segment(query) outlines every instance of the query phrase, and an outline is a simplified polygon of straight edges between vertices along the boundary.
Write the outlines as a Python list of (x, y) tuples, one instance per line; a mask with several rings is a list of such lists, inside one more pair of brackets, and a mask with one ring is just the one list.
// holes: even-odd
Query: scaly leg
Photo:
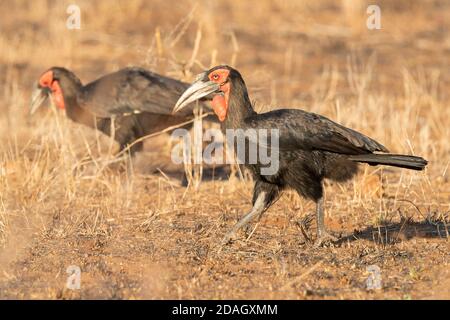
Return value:
[(223, 245), (227, 244), (236, 237), (236, 234), (238, 230), (250, 222), (254, 218), (261, 215), (264, 211), (266, 207), (267, 203), (266, 196), (266, 192), (260, 192), (258, 195), (251, 211), (247, 214), (237, 223), (235, 225), (230, 232), (228, 232), (222, 241)]
[(326, 231), (324, 220), (323, 200), (323, 196), (317, 201), (316, 206), (316, 211), (317, 233), (317, 238), (315, 242), (315, 246), (317, 247), (321, 246), (326, 243), (329, 242), (337, 241), (338, 239)]
[(260, 217), (272, 204), (278, 200), (280, 194), (280, 190), (278, 186), (258, 180), (255, 183), (252, 202), (253, 204), (252, 210), (247, 214), (234, 226), (230, 232), (228, 232), (222, 241), (222, 245), (227, 244), (236, 237), (236, 234), (238, 230), (246, 225), (253, 219), (256, 217)]
[(110, 136), (111, 138), (108, 150), (108, 156), (110, 156), (112, 155), (112, 151), (115, 139), (116, 130), (115, 123), (116, 119), (115, 116), (112, 116), (110, 119)]

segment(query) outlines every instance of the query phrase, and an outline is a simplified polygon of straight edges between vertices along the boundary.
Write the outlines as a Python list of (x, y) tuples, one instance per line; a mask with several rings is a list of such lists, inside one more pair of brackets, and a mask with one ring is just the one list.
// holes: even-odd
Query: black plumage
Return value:
[(197, 98), (209, 98), (212, 102), (212, 106), (222, 123), (222, 129), (250, 129), (279, 130), (279, 169), (275, 174), (264, 175), (261, 170), (264, 166), (260, 163), (249, 163), (248, 158), (249, 149), (254, 141), (247, 139), (246, 148), (247, 153), (245, 159), (240, 159), (252, 174), (255, 183), (253, 197), (253, 209), (237, 223), (233, 229), (224, 239), (226, 243), (234, 236), (236, 231), (255, 217), (261, 215), (278, 198), (281, 191), (287, 188), (294, 189), (302, 196), (312, 200), (316, 203), (317, 233), (317, 243), (334, 238), (325, 231), (323, 205), (323, 180), (346, 181), (354, 177), (359, 162), (367, 163), (371, 165), (386, 165), (418, 170), (423, 170), (427, 163), (425, 159), (415, 156), (388, 154), (388, 149), (374, 140), (356, 131), (338, 124), (323, 116), (297, 109), (281, 109), (259, 114), (255, 112), (250, 101), (244, 80), (237, 70), (227, 66), (218, 66), (207, 71), (185, 92), (178, 102), (175, 111), (183, 108), (185, 101), (190, 102)]

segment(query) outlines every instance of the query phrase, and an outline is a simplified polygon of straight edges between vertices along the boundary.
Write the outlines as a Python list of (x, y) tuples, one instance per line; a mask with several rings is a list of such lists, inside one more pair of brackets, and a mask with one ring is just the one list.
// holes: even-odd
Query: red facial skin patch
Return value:
[(52, 92), (52, 97), (54, 102), (58, 108), (64, 110), (65, 108), (65, 104), (62, 90), (58, 81), (53, 79), (53, 73), (50, 69), (50, 71), (48, 71), (42, 75), (39, 81), (40, 86), (50, 88)]
[(211, 103), (213, 109), (215, 113), (218, 117), (221, 122), (225, 121), (227, 115), (230, 87), (230, 83), (226, 81), (229, 75), (229, 70), (225, 69), (218, 69), (213, 72), (209, 75), (209, 79), (214, 82), (220, 84), (220, 89), (225, 94), (221, 95), (215, 95)]
[(50, 88), (53, 81), (53, 73), (52, 71), (48, 71), (42, 75), (39, 81), (39, 85), (42, 87), (48, 87)]

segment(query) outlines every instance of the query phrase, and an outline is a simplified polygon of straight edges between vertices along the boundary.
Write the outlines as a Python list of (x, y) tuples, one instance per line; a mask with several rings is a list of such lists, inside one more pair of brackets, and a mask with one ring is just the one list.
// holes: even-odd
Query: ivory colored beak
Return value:
[(38, 108), (43, 104), (48, 97), (50, 93), (48, 89), (44, 88), (41, 88), (37, 86), (36, 87), (32, 94), (30, 104), (30, 113), (31, 115), (35, 113)]
[(191, 103), (200, 99), (220, 89), (220, 86), (216, 83), (211, 81), (207, 81), (197, 80), (184, 92), (177, 102), (172, 112), (175, 113), (179, 111)]

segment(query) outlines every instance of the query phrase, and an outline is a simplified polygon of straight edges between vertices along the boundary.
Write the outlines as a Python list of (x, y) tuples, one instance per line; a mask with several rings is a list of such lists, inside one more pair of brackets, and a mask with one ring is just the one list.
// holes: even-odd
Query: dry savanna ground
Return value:
[[(407, 299), (450, 298), (449, 214), (450, 210), (450, 105), (450, 5), (448, 1), (376, 1), (381, 9), (382, 30), (367, 30), (367, 1), (150, 1), (136, 0), (70, 1), (81, 7), (81, 30), (66, 29), (68, 1), (0, 1), (0, 299), (78, 299), (244, 298), (265, 299)], [(110, 139), (69, 121), (49, 104), (33, 117), (28, 117), (28, 103), (33, 82), (51, 65), (65, 66), (75, 71), (84, 82), (126, 66), (137, 65), (190, 82), (204, 68), (223, 62), (237, 67), (245, 78), (257, 110), (262, 111), (281, 106), (296, 107), (319, 113), (377, 139), (393, 152), (420, 155), (430, 160), (427, 170), (419, 172), (398, 169), (362, 166), (358, 175), (351, 183), (326, 183), (326, 225), (342, 236), (338, 244), (314, 249), (306, 239), (314, 237), (314, 225), (301, 227), (303, 222), (314, 209), (313, 204), (288, 191), (263, 217), (229, 246), (219, 246), (224, 233), (250, 208), (252, 182), (237, 175), (228, 176), (228, 167), (205, 168), (204, 180), (198, 189), (182, 184), (183, 167), (171, 164), (168, 134), (146, 140), (146, 150), (133, 159), (114, 162), (108, 154)], [(67, 268), (73, 264), (81, 268), (81, 290), (66, 290)], [(378, 266), (383, 288), (367, 291), (368, 267)]]

